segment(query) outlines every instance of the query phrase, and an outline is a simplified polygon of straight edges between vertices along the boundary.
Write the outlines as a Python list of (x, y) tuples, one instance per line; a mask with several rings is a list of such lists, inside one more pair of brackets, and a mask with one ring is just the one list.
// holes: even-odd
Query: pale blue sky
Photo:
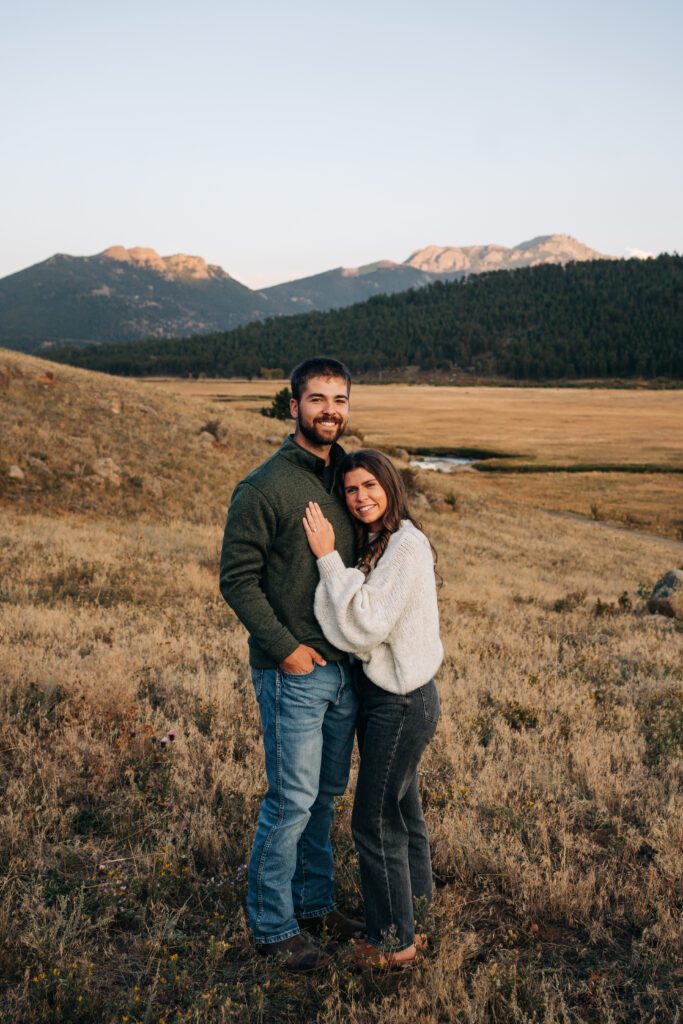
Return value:
[(239, 5), (230, 0), (85, 2), (24, 0), (4, 9), (0, 48), (3, 159), (0, 165), (0, 276), (21, 269), (58, 251), (85, 256), (115, 244), (202, 255), (252, 287), (383, 258), (401, 260), (424, 245), (513, 244), (540, 234), (565, 232), (606, 253), (683, 251), (682, 4), (668, 0), (510, 0), (503, 2), (440, 0), (341, 3), (257, 0)]

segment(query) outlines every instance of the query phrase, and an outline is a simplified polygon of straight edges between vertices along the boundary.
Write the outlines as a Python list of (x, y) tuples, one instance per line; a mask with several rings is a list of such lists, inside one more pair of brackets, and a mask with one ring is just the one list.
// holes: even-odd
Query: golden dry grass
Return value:
[(484, 501), (499, 500), (522, 515), (539, 510), (561, 515), (567, 513), (637, 532), (652, 533), (682, 541), (683, 537), (683, 474), (621, 473), (563, 473), (531, 474), (466, 472), (445, 476), (437, 473), (420, 471), (421, 486), (434, 494), (458, 493), (462, 488)]
[[(148, 385), (115, 382), (128, 413), (105, 414), (112, 380), (64, 368), (50, 391), (39, 390), (40, 362), (12, 356), (15, 376), (0, 402), (12, 411), (11, 451), (3, 437), (2, 459), (21, 460), (36, 420), (54, 424), (40, 440), (56, 478), (75, 456), (57, 426), (77, 401), (82, 432), (93, 422), (94, 458), (103, 448), (144, 476), (144, 457), (167, 460), (169, 507), (125, 481), (88, 491), (95, 507), (83, 508), (79, 481), (44, 488), (26, 472), (25, 491), (3, 489), (0, 535), (0, 1019), (19, 1022), (253, 1022), (318, 1021), (322, 1024), (600, 1022), (679, 1022), (683, 975), (682, 873), (683, 869), (683, 633), (678, 622), (642, 613), (644, 587), (683, 558), (672, 541), (604, 531), (597, 523), (565, 521), (514, 503), (472, 472), (434, 483), (434, 500), (419, 513), (440, 554), (442, 626), (447, 658), (439, 675), (444, 715), (423, 763), (422, 788), (433, 844), (437, 890), (432, 925), (433, 949), (423, 966), (403, 979), (349, 971), (340, 955), (329, 972), (310, 979), (287, 977), (251, 953), (243, 914), (244, 871), (263, 783), (258, 721), (245, 659), (245, 635), (217, 592), (216, 574), (224, 511), (232, 482), (268, 452), (268, 422), (221, 407), (222, 442), (205, 451), (195, 432), (214, 411), (202, 404), (186, 409)], [(346, 799), (340, 802), (334, 830), (341, 904), (354, 911), (360, 898)], [(456, 508), (437, 499), (449, 487)], [(134, 406), (152, 404), (159, 419)]]
[[(265, 438), (285, 436), (285, 426), (258, 416), (244, 417), (230, 407), (209, 402), (180, 404), (177, 397), (152, 386), (143, 388), (132, 382), (52, 364), (0, 350), (0, 383), (6, 378), (5, 388), (0, 386), (0, 501), (23, 511), (97, 512), (123, 517), (145, 515), (169, 518), (179, 514), (192, 521), (215, 523), (224, 513), (232, 485), (274, 448)], [(119, 469), (117, 486), (95, 472), (96, 461), (110, 458)], [(22, 482), (8, 478), (7, 469), (17, 464), (25, 474)], [(199, 437), (206, 425), (215, 432), (215, 437)]]
[[(525, 455), (524, 459), (506, 461), (505, 465), (541, 463), (545, 465), (658, 465), (681, 468), (682, 473), (573, 473), (487, 474), (485, 479), (470, 480), (467, 486), (482, 496), (498, 495), (519, 506), (567, 511), (679, 539), (683, 538), (683, 396), (680, 391), (513, 388), (461, 388), (394, 385), (354, 385), (352, 397), (352, 429), (357, 427), (368, 444), (417, 447), (470, 447)], [(179, 396), (187, 409), (210, 400), (226, 409), (258, 411), (286, 381), (187, 381), (165, 380), (142, 383), (145, 387)], [(425, 480), (425, 486), (443, 492), (444, 483)]]
[[(352, 422), (372, 444), (414, 447), (471, 447), (524, 456), (523, 460), (555, 465), (598, 464), (658, 464), (683, 468), (683, 396), (680, 391), (490, 387), (450, 387), (356, 384), (352, 394)], [(165, 379), (150, 385), (189, 399), (224, 398), (237, 408), (256, 409), (269, 402), (263, 400), (285, 386), (287, 381), (185, 381)]]

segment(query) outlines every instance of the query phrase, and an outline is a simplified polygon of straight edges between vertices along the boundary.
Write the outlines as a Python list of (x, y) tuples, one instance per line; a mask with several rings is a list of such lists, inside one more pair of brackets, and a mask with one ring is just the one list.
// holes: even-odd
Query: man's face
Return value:
[(349, 401), (347, 385), (343, 378), (333, 377), (311, 377), (306, 383), (299, 401), (292, 399), (290, 405), (291, 415), (297, 419), (298, 429), (308, 441), (317, 446), (331, 445), (342, 435), (347, 425), (349, 412)]

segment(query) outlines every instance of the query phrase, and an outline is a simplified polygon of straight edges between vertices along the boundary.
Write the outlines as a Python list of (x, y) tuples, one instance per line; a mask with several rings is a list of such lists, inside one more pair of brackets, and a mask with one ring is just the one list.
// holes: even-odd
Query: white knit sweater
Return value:
[(431, 548), (427, 538), (408, 520), (403, 520), (399, 529), (391, 536), (383, 555), (367, 577), (358, 568), (346, 568), (336, 551), (317, 560), (321, 578), (315, 594), (315, 614), (327, 639), (339, 649), (352, 653), (364, 662), (364, 673), (379, 687), (400, 694), (408, 693), (429, 681), (439, 668), (443, 657), (443, 648), (440, 640), (435, 578)]

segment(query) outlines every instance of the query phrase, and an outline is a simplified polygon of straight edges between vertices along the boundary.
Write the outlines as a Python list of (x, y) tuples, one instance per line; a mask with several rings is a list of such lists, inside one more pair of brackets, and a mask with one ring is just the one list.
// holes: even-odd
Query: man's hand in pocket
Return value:
[(327, 663), (316, 650), (309, 646), (301, 643), (292, 653), (279, 664), (280, 668), (284, 673), (292, 675), (301, 675), (311, 673), (315, 664), (323, 666)]

